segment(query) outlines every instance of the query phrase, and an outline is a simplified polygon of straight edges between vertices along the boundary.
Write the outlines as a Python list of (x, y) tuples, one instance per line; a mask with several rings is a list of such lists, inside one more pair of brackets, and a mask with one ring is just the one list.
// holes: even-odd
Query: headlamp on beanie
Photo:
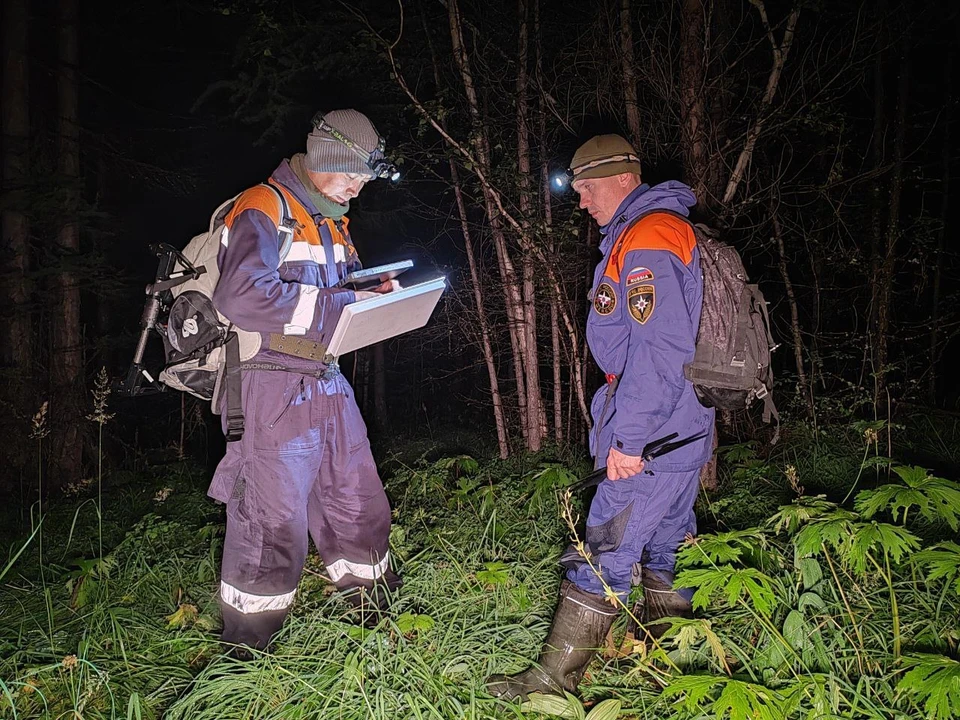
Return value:
[(345, 146), (362, 160), (375, 177), (389, 180), (394, 183), (400, 180), (400, 172), (394, 164), (384, 157), (385, 143), (383, 138), (379, 137), (377, 146), (372, 152), (368, 151), (351, 138), (325, 120), (324, 112), (317, 112), (311, 122), (316, 129), (327, 134)]

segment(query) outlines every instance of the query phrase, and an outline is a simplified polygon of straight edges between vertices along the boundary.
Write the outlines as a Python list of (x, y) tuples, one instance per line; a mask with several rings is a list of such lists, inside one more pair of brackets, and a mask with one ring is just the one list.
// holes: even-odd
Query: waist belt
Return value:
[(246, 362), (241, 365), (241, 371), (261, 370), (287, 372), (315, 378), (328, 380), (336, 377), (341, 374), (340, 366), (334, 362), (328, 363), (324, 369), (314, 370), (294, 367), (272, 363), (256, 363)]
[(275, 333), (270, 333), (268, 346), (270, 350), (305, 359), (331, 364), (337, 359), (327, 353), (327, 346), (317, 341), (312, 341), (300, 336), (294, 336)]

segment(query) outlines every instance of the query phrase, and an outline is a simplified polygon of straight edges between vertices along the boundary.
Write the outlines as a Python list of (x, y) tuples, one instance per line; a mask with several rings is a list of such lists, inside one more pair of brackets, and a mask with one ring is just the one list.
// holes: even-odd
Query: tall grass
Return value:
[[(223, 518), (204, 496), (204, 479), (182, 469), (114, 479), (94, 521), (69, 505), (50, 505), (43, 516), (48, 545), (61, 549), (58, 562), (45, 562), (46, 588), (26, 558), (38, 550), (31, 544), (0, 574), (0, 717), (224, 719), (241, 718), (444, 718), (668, 718), (946, 718), (960, 703), (956, 657), (960, 608), (960, 546), (951, 540), (960, 516), (960, 493), (955, 483), (906, 466), (878, 474), (866, 465), (852, 506), (838, 504), (863, 467), (864, 435), (857, 427), (813, 440), (801, 427), (777, 457), (761, 457), (752, 445), (727, 450), (722, 492), (700, 507), (710, 531), (682, 549), (680, 581), (696, 589), (697, 619), (677, 620), (659, 645), (638, 643), (615, 662), (596, 661), (581, 687), (582, 698), (539, 699), (522, 707), (488, 697), (482, 681), (489, 673), (521, 671), (536, 656), (552, 615), (560, 574), (555, 561), (568, 540), (557, 493), (580, 474), (546, 456), (485, 464), (466, 456), (394, 463), (387, 485), (396, 514), (390, 545), (406, 579), (391, 616), (369, 631), (349, 623), (347, 606), (322, 576), (320, 561), (311, 555), (292, 614), (273, 650), (244, 663), (224, 656), (216, 639), (219, 617), (215, 600)], [(583, 514), (582, 498), (571, 498), (570, 515)]]

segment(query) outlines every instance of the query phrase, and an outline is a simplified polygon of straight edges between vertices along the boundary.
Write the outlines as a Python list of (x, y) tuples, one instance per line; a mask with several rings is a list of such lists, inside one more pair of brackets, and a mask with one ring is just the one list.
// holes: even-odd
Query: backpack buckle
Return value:
[(768, 390), (765, 385), (761, 383), (760, 388), (755, 394), (755, 398), (760, 399), (765, 398), (768, 394)]

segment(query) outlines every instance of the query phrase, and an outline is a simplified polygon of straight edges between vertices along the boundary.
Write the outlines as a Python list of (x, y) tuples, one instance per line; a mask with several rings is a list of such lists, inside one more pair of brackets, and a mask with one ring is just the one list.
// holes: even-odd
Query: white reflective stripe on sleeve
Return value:
[(374, 580), (382, 576), (386, 570), (389, 562), (389, 551), (379, 563), (373, 564), (356, 563), (344, 559), (340, 559), (326, 566), (327, 571), (332, 581), (337, 583), (345, 574), (351, 574), (360, 578)]
[[(314, 245), (304, 241), (294, 241), (291, 245), (290, 249), (284, 260), (286, 262), (304, 262), (309, 261), (321, 265), (326, 265), (326, 255), (321, 245)], [(336, 243), (333, 248), (334, 252), (334, 261), (341, 263), (346, 261), (346, 247)]]
[(290, 606), (295, 596), (295, 590), (279, 595), (259, 595), (243, 592), (221, 580), (220, 594), (223, 601), (243, 614), (249, 614), (270, 611), (283, 610)]
[(299, 288), (299, 296), (290, 323), (284, 325), (284, 333), (290, 335), (304, 335), (312, 325), (315, 313), (319, 288), (311, 285), (301, 284)]
[(224, 247), (228, 247), (228, 242), (229, 244), (228, 238), (229, 228), (225, 226), (221, 230), (220, 242)]

